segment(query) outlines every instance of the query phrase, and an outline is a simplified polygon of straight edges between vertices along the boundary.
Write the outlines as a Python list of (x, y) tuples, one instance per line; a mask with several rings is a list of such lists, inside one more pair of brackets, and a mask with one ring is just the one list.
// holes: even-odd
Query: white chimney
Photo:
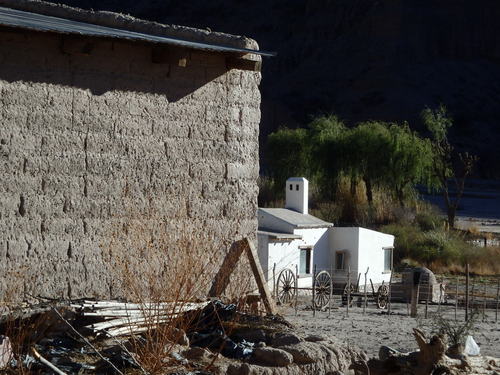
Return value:
[(291, 209), (299, 212), (303, 214), (308, 214), (308, 180), (302, 177), (290, 177), (286, 182), (286, 203), (285, 208)]

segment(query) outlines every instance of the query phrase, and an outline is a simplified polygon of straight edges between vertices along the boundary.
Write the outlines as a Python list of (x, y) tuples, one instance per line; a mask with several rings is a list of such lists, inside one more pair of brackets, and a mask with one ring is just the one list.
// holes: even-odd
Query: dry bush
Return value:
[[(201, 222), (174, 219), (170, 221), (151, 213), (147, 215), (135, 214), (126, 216), (132, 218), (120, 222), (109, 237), (109, 243), (103, 245), (113, 282), (112, 291), (126, 301), (140, 303), (143, 316), (147, 317), (141, 327), (143, 331), (140, 335), (134, 335), (131, 326), (131, 347), (136, 356), (137, 362), (151, 374), (157, 374), (175, 370), (178, 364), (170, 355), (185, 332), (189, 332), (193, 327), (195, 316), (178, 314), (192, 302), (206, 300), (208, 292), (227, 252), (234, 239), (217, 237)], [(242, 256), (234, 270), (223, 270), (231, 274), (230, 281), (225, 293), (226, 301), (240, 301), (247, 294), (255, 289), (253, 278), (245, 256)], [(174, 317), (166, 322), (158, 318), (165, 315)], [(165, 308), (164, 302), (170, 303)], [(178, 218), (183, 215), (173, 215)]]

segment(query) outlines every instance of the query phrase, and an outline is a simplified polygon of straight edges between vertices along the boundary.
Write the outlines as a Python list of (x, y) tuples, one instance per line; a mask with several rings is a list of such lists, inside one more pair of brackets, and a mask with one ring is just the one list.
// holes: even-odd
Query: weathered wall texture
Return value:
[[(15, 294), (24, 296), (28, 294), (57, 297), (108, 296), (113, 293), (108, 267), (103, 260), (110, 239), (123, 223), (141, 216), (165, 219), (172, 233), (198, 228), (223, 241), (249, 236), (253, 239), (257, 225), (256, 220), (258, 161), (258, 127), (260, 119), (260, 73), (236, 70), (226, 71), (224, 56), (192, 51), (187, 67), (151, 63), (151, 46), (135, 43), (89, 39), (90, 54), (67, 53), (70, 48), (60, 35), (0, 30), (0, 298), (15, 286)], [(78, 40), (76, 51), (87, 51)]]

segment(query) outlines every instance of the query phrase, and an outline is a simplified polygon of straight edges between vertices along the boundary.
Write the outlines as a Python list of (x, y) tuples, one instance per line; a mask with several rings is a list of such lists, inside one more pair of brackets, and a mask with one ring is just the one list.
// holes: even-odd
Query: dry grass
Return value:
[[(171, 222), (153, 213), (142, 215), (130, 213), (126, 216), (134, 218), (120, 224), (109, 237), (111, 241), (104, 245), (106, 257), (113, 280), (112, 290), (120, 297), (143, 306), (142, 311), (147, 318), (143, 326), (146, 330), (139, 335), (131, 335), (130, 343), (137, 362), (150, 374), (161, 374), (178, 369), (179, 363), (170, 356), (185, 333), (192, 330), (196, 319), (195, 315), (177, 316), (167, 322), (160, 322), (157, 317), (165, 314), (174, 316), (176, 312), (185, 308), (187, 303), (206, 300), (208, 292), (226, 253), (234, 239), (226, 238), (217, 238), (202, 226), (192, 222), (176, 220)], [(231, 274), (230, 282), (225, 292), (225, 301), (241, 301), (245, 295), (253, 291), (255, 286), (246, 258), (242, 256), (235, 270), (224, 270)], [(170, 301), (167, 311), (159, 304)], [(180, 212), (176, 217), (183, 217)]]

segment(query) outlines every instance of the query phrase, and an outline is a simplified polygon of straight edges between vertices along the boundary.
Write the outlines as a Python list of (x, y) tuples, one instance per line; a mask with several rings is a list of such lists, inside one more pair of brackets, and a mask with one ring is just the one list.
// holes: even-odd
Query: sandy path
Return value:
[[(333, 336), (349, 345), (353, 345), (365, 350), (369, 357), (378, 357), (378, 350), (382, 344), (404, 352), (416, 350), (416, 344), (412, 334), (412, 329), (419, 326), (429, 333), (431, 319), (423, 320), (424, 306), (420, 306), (419, 314), (421, 317), (416, 319), (407, 316), (406, 304), (393, 303), (391, 310), (395, 313), (390, 316), (372, 307), (367, 310), (366, 315), (362, 314), (362, 308), (353, 307), (347, 317), (344, 308), (333, 309), (329, 318), (327, 312), (317, 312), (313, 318), (313, 311), (305, 309), (305, 304), (299, 305), (297, 317), (293, 308), (283, 308), (282, 313), (297, 329), (299, 333), (308, 334), (317, 334), (325, 336)], [(472, 335), (481, 348), (481, 353), (485, 355), (500, 357), (500, 321), (495, 323), (495, 311), (490, 311), (485, 318), (485, 322), (479, 321)], [(454, 310), (451, 305), (441, 310), (450, 318), (454, 319)], [(437, 306), (429, 306), (429, 316), (437, 311)], [(463, 312), (459, 312), (458, 319), (463, 320)]]

